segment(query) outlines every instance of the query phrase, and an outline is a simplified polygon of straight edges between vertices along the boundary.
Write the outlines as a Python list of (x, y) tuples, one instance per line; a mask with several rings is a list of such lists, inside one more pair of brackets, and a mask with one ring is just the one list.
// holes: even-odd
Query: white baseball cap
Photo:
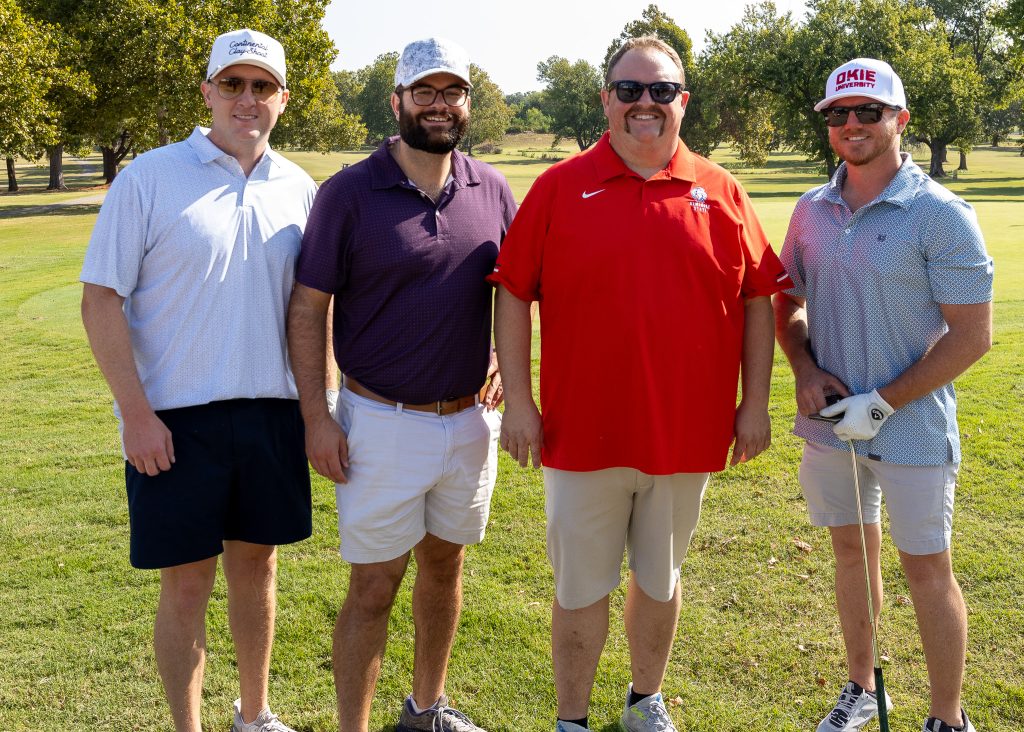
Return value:
[(275, 39), (260, 32), (246, 28), (225, 33), (216, 38), (211, 51), (207, 72), (207, 80), (211, 79), (225, 68), (235, 64), (243, 63), (260, 67), (272, 74), (282, 87), (286, 87), (286, 71), (285, 54), (282, 44)]
[(814, 110), (821, 111), (840, 98), (856, 96), (868, 97), (884, 104), (906, 109), (906, 98), (902, 82), (890, 65), (881, 60), (866, 58), (856, 58), (839, 67), (830, 74), (826, 84), (825, 98), (815, 105)]
[(448, 73), (458, 77), (471, 87), (470, 76), (470, 63), (467, 51), (462, 47), (449, 40), (438, 36), (411, 42), (405, 47), (397, 64), (394, 79), (395, 87), (406, 87), (427, 76), (437, 73)]

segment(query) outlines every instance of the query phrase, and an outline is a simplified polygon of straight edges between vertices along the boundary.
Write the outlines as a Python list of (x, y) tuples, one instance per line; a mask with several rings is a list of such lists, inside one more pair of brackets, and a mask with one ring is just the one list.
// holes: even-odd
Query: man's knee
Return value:
[(957, 583), (952, 572), (950, 555), (949, 550), (925, 555), (913, 555), (900, 551), (900, 557), (908, 584), (912, 590), (916, 588), (940, 588), (951, 587)]
[(366, 618), (378, 617), (389, 613), (405, 573), (408, 556), (390, 562), (352, 565), (348, 593), (345, 600), (345, 606)]
[(415, 553), (418, 576), (427, 578), (438, 583), (449, 583), (456, 582), (461, 575), (464, 557), (464, 546), (446, 541), (428, 533), (416, 548)]
[(216, 558), (163, 569), (161, 575), (160, 603), (175, 615), (181, 617), (204, 614), (213, 586), (216, 569)]

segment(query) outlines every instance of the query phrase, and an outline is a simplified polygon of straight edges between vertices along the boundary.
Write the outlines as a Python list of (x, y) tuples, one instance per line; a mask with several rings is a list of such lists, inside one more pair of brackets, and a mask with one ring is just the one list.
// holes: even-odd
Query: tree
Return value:
[(551, 119), (551, 131), (556, 135), (556, 141), (567, 138), (574, 139), (582, 151), (598, 140), (606, 128), (606, 121), (600, 99), (600, 92), (603, 81), (597, 69), (582, 59), (572, 64), (564, 57), (553, 56), (538, 64), (538, 80), (545, 83), (541, 108)]
[(471, 156), (474, 147), (485, 142), (500, 142), (509, 126), (513, 113), (505, 101), (505, 96), (501, 90), (490, 78), (486, 71), (474, 64), (470, 65), (470, 75), (472, 84), (470, 125), (461, 147)]
[(689, 69), (693, 64), (692, 47), (692, 42), (687, 32), (672, 19), (652, 3), (642, 13), (640, 19), (627, 23), (618, 37), (612, 41), (606, 52), (603, 63), (602, 70), (606, 72), (609, 60), (625, 41), (631, 38), (649, 35), (656, 36), (674, 49), (679, 56), (685, 69)]
[(388, 52), (378, 56), (373, 63), (358, 72), (362, 87), (357, 96), (357, 105), (361, 119), (367, 130), (367, 139), (372, 143), (378, 143), (387, 138), (398, 133), (398, 124), (390, 105), (391, 95), (395, 88), (394, 76), (399, 56), (398, 52)]
[(513, 114), (508, 130), (509, 133), (529, 132), (545, 133), (550, 131), (551, 119), (543, 113), (541, 107), (543, 103), (543, 93), (538, 91), (520, 92), (507, 95), (505, 99)]

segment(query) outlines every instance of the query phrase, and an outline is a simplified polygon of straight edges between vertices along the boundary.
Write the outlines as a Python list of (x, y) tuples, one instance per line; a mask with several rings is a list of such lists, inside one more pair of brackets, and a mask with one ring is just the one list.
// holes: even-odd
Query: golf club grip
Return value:
[(878, 705), (878, 711), (880, 728), (880, 732), (889, 732), (888, 714), (882, 669), (879, 667), (874, 667), (874, 674), (876, 685), (876, 694)]

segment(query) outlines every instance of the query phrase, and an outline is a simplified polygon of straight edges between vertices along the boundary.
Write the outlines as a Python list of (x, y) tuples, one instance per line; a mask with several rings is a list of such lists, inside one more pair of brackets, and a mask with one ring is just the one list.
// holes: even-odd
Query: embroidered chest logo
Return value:
[(700, 186), (696, 186), (691, 189), (690, 193), (691, 201), (689, 202), (692, 209), (697, 212), (706, 213), (709, 211), (710, 205), (707, 203), (708, 195), (705, 189)]

